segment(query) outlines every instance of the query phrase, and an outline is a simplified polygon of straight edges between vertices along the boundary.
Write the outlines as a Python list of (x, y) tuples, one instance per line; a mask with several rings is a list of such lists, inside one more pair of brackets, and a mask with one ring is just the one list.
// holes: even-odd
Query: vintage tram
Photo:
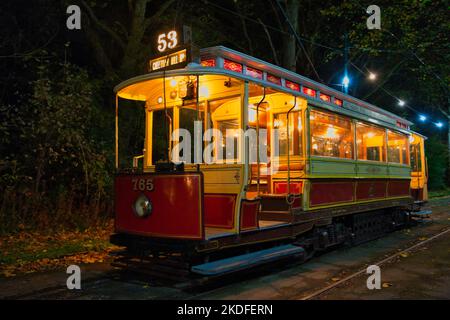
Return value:
[[(410, 130), (410, 122), (387, 111), (287, 70), (225, 47), (219, 46), (200, 50), (200, 60), (177, 69), (155, 71), (123, 82), (116, 87), (116, 130), (119, 124), (117, 114), (122, 98), (145, 102), (145, 141), (142, 155), (136, 155), (132, 169), (118, 168), (115, 180), (115, 233), (110, 237), (113, 243), (127, 248), (129, 256), (172, 266), (176, 260), (190, 273), (211, 276), (224, 274), (285, 257), (307, 257), (316, 251), (345, 242), (357, 243), (374, 238), (407, 222), (412, 211), (427, 199), (427, 178), (423, 136)], [(198, 147), (183, 151), (179, 159), (173, 158), (174, 150), (182, 140)], [(203, 134), (211, 128), (221, 137), (209, 139)], [(208, 162), (203, 157), (208, 140), (210, 145)], [(248, 129), (256, 130), (256, 140), (245, 134)], [(116, 163), (119, 167), (117, 135), (116, 131)], [(267, 156), (260, 156), (262, 148)]]

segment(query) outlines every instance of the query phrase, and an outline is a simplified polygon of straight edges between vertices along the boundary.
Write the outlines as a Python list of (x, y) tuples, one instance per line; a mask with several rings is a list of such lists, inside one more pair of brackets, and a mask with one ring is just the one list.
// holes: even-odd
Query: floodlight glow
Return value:
[(350, 80), (348, 76), (347, 75), (345, 76), (344, 77), (342, 81), (343, 86), (346, 88), (349, 86)]

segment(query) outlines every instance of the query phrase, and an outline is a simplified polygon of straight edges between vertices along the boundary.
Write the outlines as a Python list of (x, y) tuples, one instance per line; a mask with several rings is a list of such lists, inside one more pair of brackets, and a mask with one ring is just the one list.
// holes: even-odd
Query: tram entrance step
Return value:
[(304, 257), (306, 254), (305, 250), (301, 247), (292, 245), (284, 245), (275, 247), (237, 256), (193, 266), (191, 268), (191, 272), (205, 276), (217, 276), (226, 274), (246, 269), (285, 258), (292, 257)]
[(432, 213), (432, 211), (430, 210), (424, 210), (420, 211), (412, 212), (411, 215), (412, 217), (425, 218), (429, 218)]

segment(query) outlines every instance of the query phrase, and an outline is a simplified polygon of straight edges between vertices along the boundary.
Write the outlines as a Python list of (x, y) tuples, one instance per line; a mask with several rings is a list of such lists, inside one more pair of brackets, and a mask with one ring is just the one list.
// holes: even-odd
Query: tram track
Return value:
[[(315, 298), (317, 298), (325, 293), (346, 283), (353, 279), (365, 274), (367, 269), (364, 268), (332, 284), (300, 298), (295, 300), (312, 300)], [(403, 250), (391, 255), (386, 258), (371, 264), (374, 265), (381, 266), (404, 254), (409, 253), (418, 248), (450, 232), (450, 228), (446, 228), (445, 230), (438, 233), (425, 240), (415, 244)]]
[[(93, 276), (82, 281), (82, 290), (68, 290), (64, 282), (58, 286), (53, 286), (33, 291), (28, 293), (6, 296), (2, 299), (106, 299), (115, 298), (114, 293), (109, 292), (110, 288), (115, 289), (125, 287), (138, 289), (147, 286), (149, 291), (157, 291), (150, 296), (136, 294), (136, 299), (199, 299), (222, 298), (227, 291), (234, 290), (247, 280), (252, 283), (257, 283), (259, 278), (263, 279), (266, 275), (280, 274), (283, 278), (283, 270), (305, 266), (310, 262), (314, 264), (329, 254), (325, 253), (316, 259), (309, 260), (305, 262), (291, 263), (281, 268), (277, 268), (272, 265), (265, 267), (261, 272), (255, 271), (250, 278), (241, 275), (233, 276), (231, 280), (216, 280), (215, 284), (195, 287), (185, 283), (165, 283), (152, 278), (143, 278), (121, 270), (109, 270), (100, 275)], [(323, 278), (322, 284), (318, 283), (308, 289), (303, 289), (287, 294), (283, 293), (283, 299), (308, 300), (317, 299), (339, 287), (364, 274), (368, 264), (381, 266), (395, 259), (405, 253), (409, 253), (445, 235), (450, 233), (450, 228), (448, 224), (448, 199), (436, 199), (435, 203), (431, 204), (434, 214), (441, 217), (437, 219), (431, 219), (430, 223), (424, 222), (410, 229), (416, 234), (413, 239), (408, 240), (404, 239), (398, 246), (386, 247), (382, 248), (388, 256), (382, 259), (374, 256), (371, 263), (364, 261), (351, 268), (356, 271), (336, 282), (328, 285), (329, 278)], [(172, 288), (169, 293), (157, 288)], [(348, 272), (350, 268), (343, 267), (341, 271)], [(175, 289), (179, 293), (175, 296), (171, 296)], [(298, 276), (305, 277), (301, 271)], [(313, 287), (321, 289), (310, 291)], [(426, 236), (426, 240), (419, 239)], [(125, 295), (125, 299), (131, 298)], [(380, 252), (378, 257), (384, 253)]]

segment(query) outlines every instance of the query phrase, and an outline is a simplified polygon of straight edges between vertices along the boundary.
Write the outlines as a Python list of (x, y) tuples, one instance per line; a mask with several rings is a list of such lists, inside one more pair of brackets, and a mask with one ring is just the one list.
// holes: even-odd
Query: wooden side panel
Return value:
[(386, 181), (384, 180), (379, 181), (375, 180), (369, 181), (358, 181), (356, 185), (356, 200), (369, 200), (382, 198), (386, 197)]
[[(116, 215), (115, 226), (117, 232), (156, 237), (196, 239), (203, 239), (204, 235), (202, 216), (203, 212), (202, 175), (198, 173), (187, 173), (185, 174), (157, 174), (125, 175), (117, 176), (115, 180), (115, 211)], [(150, 215), (144, 218), (139, 217), (135, 214), (133, 206), (138, 197), (143, 194), (148, 198), (152, 207), (152, 211)], [(154, 188), (146, 188), (147, 184), (143, 183), (145, 188), (136, 188), (141, 180), (150, 181)]]
[(396, 180), (388, 181), (388, 186), (387, 191), (388, 189), (388, 197), (409, 196), (410, 194), (410, 182), (409, 178), (404, 180)]
[(313, 206), (330, 205), (354, 201), (354, 182), (350, 181), (346, 182), (312, 182), (310, 189), (310, 206), (313, 207)]
[[(274, 181), (274, 193), (277, 194), (287, 194), (288, 190), (287, 185), (288, 187), (287, 182), (281, 181)], [(294, 194), (298, 194), (302, 193), (302, 182), (291, 182), (290, 185), (290, 192)]]
[(234, 228), (235, 207), (237, 195), (233, 194), (204, 194), (205, 212), (205, 227), (212, 227), (230, 229)]
[(260, 202), (257, 200), (253, 201), (243, 200), (241, 203), (240, 223), (240, 227), (241, 231), (256, 229), (258, 226), (258, 210)]

